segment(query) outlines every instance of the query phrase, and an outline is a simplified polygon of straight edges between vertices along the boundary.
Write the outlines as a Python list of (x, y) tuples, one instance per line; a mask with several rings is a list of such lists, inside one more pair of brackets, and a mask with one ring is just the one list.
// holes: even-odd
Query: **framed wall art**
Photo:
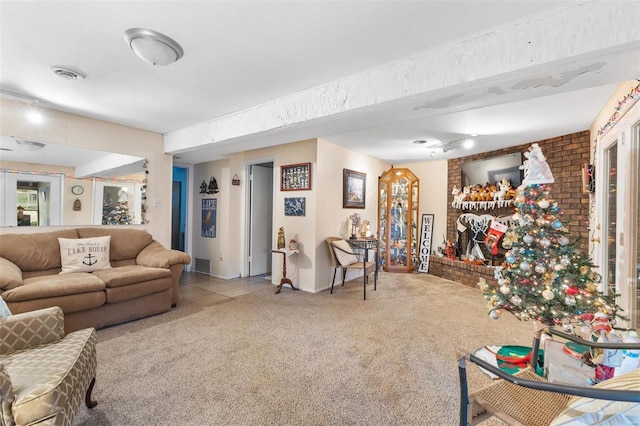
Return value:
[(300, 164), (285, 165), (281, 166), (281, 191), (311, 190), (311, 163), (298, 163)]
[(366, 175), (367, 174), (347, 169), (343, 169), (343, 208), (355, 208), (364, 209), (366, 200)]
[(284, 198), (284, 206), (285, 216), (305, 216), (305, 197), (293, 197), (289, 198)]
[(202, 199), (202, 225), (201, 236), (209, 238), (216, 238), (216, 229), (217, 207), (217, 199), (213, 198), (214, 199)]

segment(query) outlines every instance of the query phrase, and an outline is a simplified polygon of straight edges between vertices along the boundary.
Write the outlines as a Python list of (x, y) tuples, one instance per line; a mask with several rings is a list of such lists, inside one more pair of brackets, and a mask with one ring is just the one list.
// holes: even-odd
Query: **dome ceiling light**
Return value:
[(153, 65), (168, 65), (178, 60), (183, 56), (184, 52), (182, 48), (176, 41), (165, 35), (149, 29), (139, 28), (132, 28), (125, 31), (124, 38), (127, 43), (136, 55), (146, 62)]

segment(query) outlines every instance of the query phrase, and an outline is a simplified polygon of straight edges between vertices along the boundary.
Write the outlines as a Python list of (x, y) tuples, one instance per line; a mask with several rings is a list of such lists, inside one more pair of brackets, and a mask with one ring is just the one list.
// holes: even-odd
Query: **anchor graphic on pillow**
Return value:
[(92, 266), (94, 264), (98, 262), (94, 256), (90, 253), (85, 257), (88, 259), (88, 263), (85, 261), (81, 262), (84, 264), (88, 266)]

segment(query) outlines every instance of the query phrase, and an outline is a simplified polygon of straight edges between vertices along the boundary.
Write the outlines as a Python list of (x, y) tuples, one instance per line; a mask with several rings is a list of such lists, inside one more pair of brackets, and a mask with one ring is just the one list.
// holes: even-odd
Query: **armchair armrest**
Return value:
[(152, 267), (163, 268), (169, 268), (173, 265), (178, 264), (189, 264), (191, 260), (190, 256), (183, 252), (176, 250), (168, 249), (163, 246), (157, 241), (154, 241), (147, 246), (140, 252), (136, 258), (136, 264)]
[(39, 310), (12, 315), (8, 317), (0, 318), (0, 333), (3, 337), (0, 341), (0, 354), (5, 354), (53, 342), (64, 337), (64, 315), (60, 307), (56, 306)]
[(4, 257), (0, 257), (0, 290), (7, 290), (21, 286), (23, 284), (22, 273), (21, 269), (14, 263)]

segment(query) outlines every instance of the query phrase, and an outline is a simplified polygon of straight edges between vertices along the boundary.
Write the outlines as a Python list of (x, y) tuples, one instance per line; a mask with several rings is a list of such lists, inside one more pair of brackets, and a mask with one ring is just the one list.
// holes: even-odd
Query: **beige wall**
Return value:
[(419, 204), (418, 231), (418, 240), (420, 236), (422, 220), (422, 214), (434, 214), (434, 229), (432, 241), (432, 250), (435, 250), (441, 243), (446, 235), (448, 194), (447, 190), (448, 180), (448, 169), (446, 160), (434, 161), (416, 163), (404, 164), (401, 167), (410, 169), (418, 178), (420, 182)]
[[(36, 125), (29, 123), (24, 116), (31, 105), (25, 103), (11, 101), (0, 97), (0, 133), (26, 139), (127, 154), (148, 158), (147, 212), (145, 217), (150, 222), (144, 226), (156, 240), (168, 247), (170, 246), (171, 218), (172, 156), (163, 153), (163, 139), (161, 134), (44, 108), (42, 110), (45, 119), (43, 123)], [(23, 231), (11, 228), (1, 228), (0, 233)], [(82, 200), (84, 211), (86, 201)], [(158, 207), (153, 205), (157, 199)], [(65, 182), (65, 192), (68, 186)], [(49, 230), (42, 227), (42, 231)]]
[[(352, 151), (319, 138), (317, 152), (318, 205), (315, 227), (316, 238), (314, 263), (316, 264), (314, 293), (330, 287), (333, 274), (329, 261), (325, 238), (332, 236), (349, 237), (346, 223), (350, 215), (354, 213), (359, 213), (362, 220), (369, 220), (372, 225), (372, 232), (377, 233), (377, 222), (378, 218), (377, 201), (378, 178), (390, 166), (374, 158)], [(366, 174), (366, 196), (365, 209), (343, 209), (343, 172), (345, 168)], [(349, 274), (347, 280), (353, 277)]]

